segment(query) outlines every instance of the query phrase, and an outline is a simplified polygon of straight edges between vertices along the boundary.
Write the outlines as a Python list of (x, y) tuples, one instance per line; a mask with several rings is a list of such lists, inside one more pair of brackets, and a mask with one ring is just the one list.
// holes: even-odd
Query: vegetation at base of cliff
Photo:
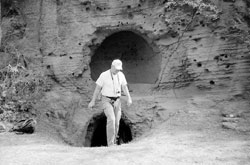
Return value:
[(1, 26), (4, 26), (6, 30), (2, 32), (3, 34), (1, 41), (0, 54), (1, 61), (0, 62), (0, 121), (8, 122), (13, 124), (23, 120), (36, 117), (38, 113), (35, 107), (36, 104), (43, 95), (44, 91), (44, 86), (46, 81), (43, 75), (43, 71), (40, 69), (35, 69), (30, 67), (30, 60), (23, 54), (21, 52), (18, 45), (21, 45), (22, 39), (25, 35), (26, 29), (26, 25), (24, 17), (19, 7), (20, 0), (1, 0), (2, 9), (1, 13), (2, 19)]
[[(42, 72), (37, 72), (26, 68), (19, 62), (21, 57), (13, 56), (12, 62), (13, 64), (9, 64), (1, 69), (0, 70), (0, 121), (4, 121), (12, 123), (18, 122), (18, 121), (36, 117), (37, 113), (36, 108), (35, 110), (35, 105), (39, 99), (43, 96), (44, 90), (45, 80), (43, 77)], [(15, 65), (13, 61), (17, 61)]]

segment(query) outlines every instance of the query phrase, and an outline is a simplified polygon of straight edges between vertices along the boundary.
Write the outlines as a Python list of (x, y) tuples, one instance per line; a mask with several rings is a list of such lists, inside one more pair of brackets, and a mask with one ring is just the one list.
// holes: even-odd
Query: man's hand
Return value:
[(127, 103), (127, 104), (129, 107), (132, 103), (132, 99), (130, 98), (128, 98)]
[(100, 93), (101, 89), (101, 86), (97, 85), (94, 92), (93, 96), (89, 104), (88, 103), (88, 108), (92, 109), (95, 104), (96, 99)]
[(92, 109), (95, 104), (96, 103), (92, 100), (88, 105), (88, 108)]

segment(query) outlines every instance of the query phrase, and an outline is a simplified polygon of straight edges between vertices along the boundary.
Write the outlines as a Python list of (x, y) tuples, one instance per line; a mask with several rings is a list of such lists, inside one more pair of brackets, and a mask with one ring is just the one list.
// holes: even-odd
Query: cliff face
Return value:
[[(90, 131), (89, 124), (93, 117), (101, 114), (101, 110), (89, 112), (86, 108), (92, 95), (95, 81), (100, 73), (109, 68), (112, 60), (119, 57), (124, 62), (124, 72), (132, 89), (136, 92), (137, 88), (132, 84), (140, 84), (146, 86), (146, 90), (152, 87), (160, 90), (193, 86), (198, 90), (227, 92), (231, 95), (249, 95), (249, 72), (250, 68), (248, 29), (249, 24), (248, 5), (247, 1), (241, 0), (234, 2), (229, 1), (213, 0), (218, 12), (218, 18), (208, 20), (198, 14), (192, 17), (193, 10), (186, 7), (167, 9), (167, 1), (139, 0), (128, 0), (124, 1), (110, 0), (74, 0), (70, 1), (62, 0), (25, 0), (19, 2), (15, 17), (8, 16), (8, 11), (2, 10), (2, 41), (7, 38), (11, 28), (8, 22), (11, 21), (21, 26), (16, 31), (25, 30), (19, 36), (8, 40), (14, 43), (21, 53), (33, 68), (44, 68), (49, 86), (45, 98), (40, 102), (46, 119), (55, 125), (63, 137), (74, 145), (89, 145), (88, 140), (80, 138)], [(139, 124), (145, 119), (151, 120), (155, 115), (140, 110), (151, 108), (161, 109), (161, 107), (152, 107), (150, 102), (137, 101), (134, 107), (123, 116), (124, 123), (131, 126), (132, 137), (134, 137), (144, 132), (149, 124)], [(7, 8), (6, 4), (2, 4), (2, 8)], [(142, 116), (135, 115), (143, 112)], [(172, 21), (170, 27), (169, 20)]]

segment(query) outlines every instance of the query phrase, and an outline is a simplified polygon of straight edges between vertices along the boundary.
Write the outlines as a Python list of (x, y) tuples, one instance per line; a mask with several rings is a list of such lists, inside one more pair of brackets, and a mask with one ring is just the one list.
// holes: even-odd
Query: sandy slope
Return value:
[(88, 148), (67, 146), (47, 134), (40, 132), (30, 135), (16, 135), (12, 133), (0, 133), (0, 164), (6, 165), (10, 164), (27, 165), (25, 164), (50, 165), (65, 164), (69, 165), (88, 164), (136, 164), (151, 164), (155, 165), (162, 164), (181, 164), (185, 165), (190, 164), (214, 164), (216, 165), (221, 164), (225, 165), (236, 164), (244, 165), (245, 164), (250, 164), (250, 134), (245, 132), (239, 132), (221, 128), (221, 121), (220, 112), (216, 107), (213, 96), (208, 95), (196, 96), (184, 98), (168, 98), (160, 96), (157, 99), (160, 104), (176, 111), (174, 115), (145, 134), (132, 142), (128, 144), (124, 144), (119, 146)]

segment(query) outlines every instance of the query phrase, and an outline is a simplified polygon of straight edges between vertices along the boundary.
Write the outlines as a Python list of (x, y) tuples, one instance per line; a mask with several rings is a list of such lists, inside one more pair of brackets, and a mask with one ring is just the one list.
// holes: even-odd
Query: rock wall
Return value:
[[(25, 37), (19, 38), (18, 46), (23, 55), (30, 59), (30, 65), (44, 68), (48, 83), (48, 90), (40, 105), (44, 119), (55, 126), (65, 140), (74, 145), (82, 146), (84, 143), (89, 123), (94, 114), (100, 114), (101, 110), (90, 111), (86, 108), (94, 89), (94, 81), (101, 71), (109, 68), (112, 59), (121, 58), (124, 62), (124, 71), (129, 79), (129, 83), (146, 83), (160, 90), (193, 86), (198, 90), (231, 92), (231, 95), (249, 93), (249, 46), (245, 33), (249, 29), (248, 3), (242, 0), (235, 2), (225, 2), (221, 0), (214, 0), (215, 4), (221, 12), (219, 19), (206, 23), (202, 17), (198, 17), (189, 24), (186, 19), (186, 15), (181, 16), (176, 24), (176, 29), (171, 29), (166, 22), (167, 18), (172, 16), (173, 10), (168, 11), (165, 6), (166, 1), (141, 0), (74, 0), (70, 1), (62, 0), (25, 0), (19, 3), (25, 25)], [(140, 106), (139, 110), (128, 111), (129, 120), (132, 128), (132, 135), (136, 136), (148, 128), (148, 124), (141, 125), (142, 120), (149, 121), (156, 115), (150, 112), (143, 115), (135, 115), (148, 106), (135, 101), (135, 105)], [(107, 37), (119, 35), (114, 42), (110, 41), (106, 46), (102, 45)], [(131, 33), (136, 36), (125, 40), (118, 32)], [(108, 51), (106, 56), (100, 53), (100, 47), (112, 50), (116, 53)], [(153, 76), (156, 78), (142, 80), (140, 77)], [(138, 43), (146, 42), (139, 47)], [(125, 51), (127, 44), (129, 51)], [(4, 21), (9, 19), (3, 16)], [(5, 31), (7, 27), (1, 26)], [(118, 48), (122, 45), (123, 49)], [(120, 36), (122, 41), (118, 40)], [(139, 42), (135, 42), (138, 38)]]
[[(1, 7), (2, 5), (0, 3), (0, 21), (2, 24), (2, 15), (1, 12), (2, 14)], [(2, 36), (2, 29), (0, 25), (0, 44), (1, 46)]]

